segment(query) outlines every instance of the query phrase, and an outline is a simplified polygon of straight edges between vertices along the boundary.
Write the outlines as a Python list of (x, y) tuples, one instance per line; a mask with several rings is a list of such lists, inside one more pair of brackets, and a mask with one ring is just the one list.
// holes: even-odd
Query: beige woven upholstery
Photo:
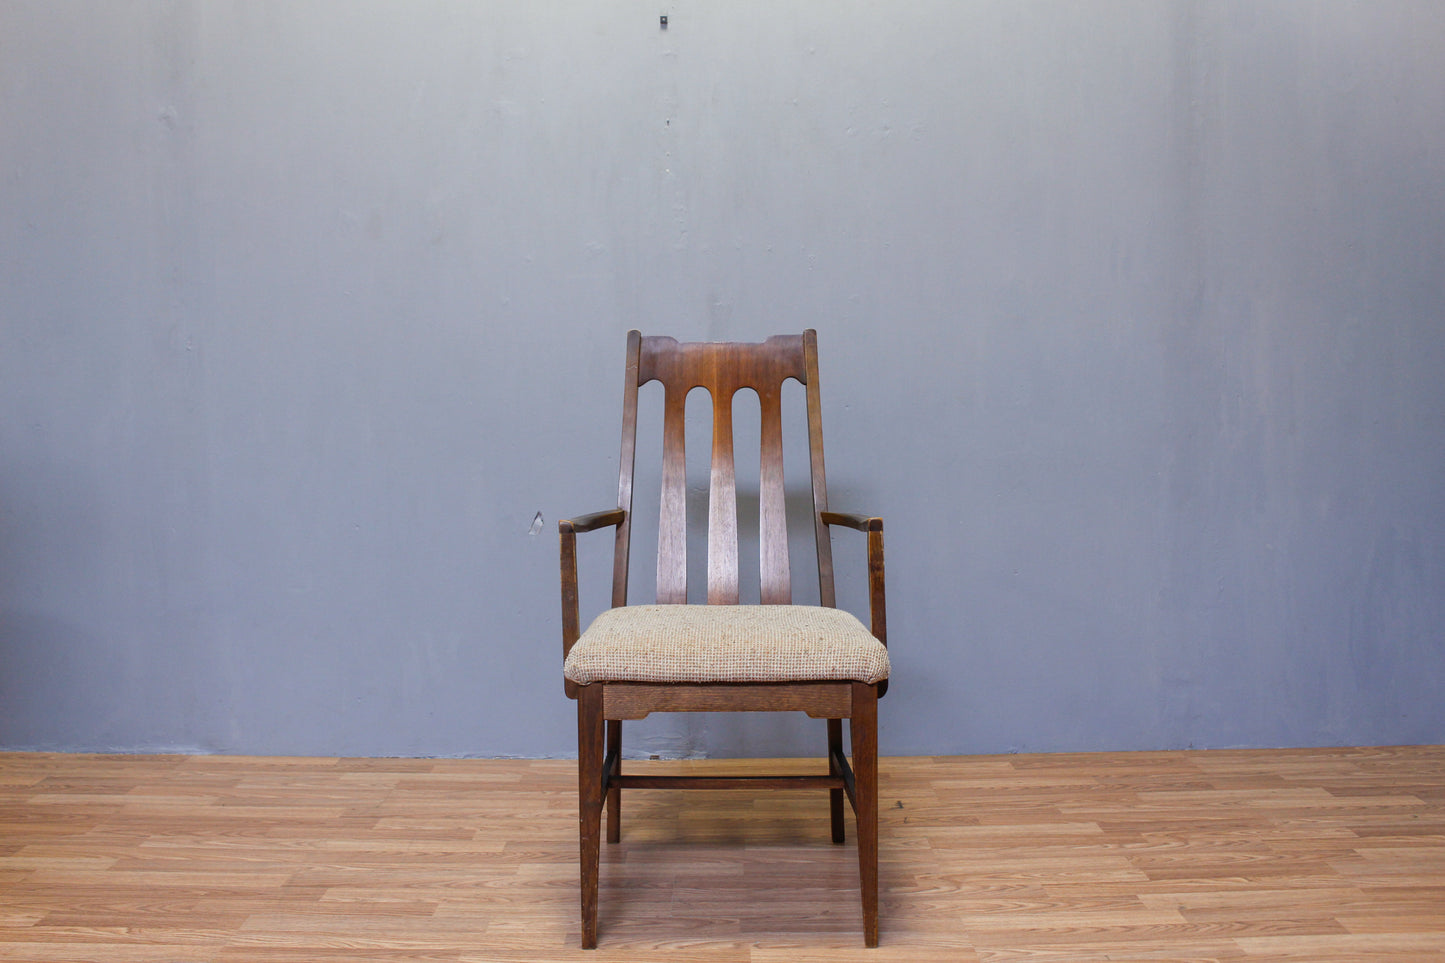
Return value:
[(785, 682), (819, 680), (849, 680), (873, 684), (889, 677), (890, 666), (886, 648), (850, 613), (833, 608), (798, 605), (708, 605), (672, 604), (627, 606), (604, 611), (579, 638), (564, 663), (564, 677), (578, 684), (609, 681), (670, 683), (675, 682)]

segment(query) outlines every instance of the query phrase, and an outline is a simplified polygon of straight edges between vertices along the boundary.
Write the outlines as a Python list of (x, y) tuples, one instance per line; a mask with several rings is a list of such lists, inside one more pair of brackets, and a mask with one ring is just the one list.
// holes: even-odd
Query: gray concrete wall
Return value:
[[(613, 499), (623, 333), (629, 328), (716, 340), (819, 328), (833, 502), (887, 518), (894, 687), (882, 710), (883, 750), (892, 753), (1445, 742), (1445, 8), (1438, 3), (729, 0), (486, 2), (0, 2), (0, 747), (328, 754), (566, 755), (575, 729), (560, 687), (555, 520)], [(637, 726), (641, 751), (772, 754), (813, 750), (822, 725), (682, 717)], [(588, 605), (601, 604), (606, 548), (584, 547)], [(860, 545), (838, 535), (839, 569), (861, 571)]]

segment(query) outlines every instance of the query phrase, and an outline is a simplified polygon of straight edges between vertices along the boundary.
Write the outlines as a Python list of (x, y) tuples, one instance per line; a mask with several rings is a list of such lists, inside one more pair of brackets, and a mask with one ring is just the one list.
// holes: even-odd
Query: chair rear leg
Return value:
[[(839, 845), (845, 841), (844, 814), (844, 789), (830, 789), (831, 840)], [(842, 719), (827, 719), (829, 774), (833, 776), (842, 775), (835, 760), (837, 755), (842, 753)]]
[[(606, 805), (607, 820), (606, 831), (606, 839), (609, 844), (619, 843), (620, 837), (620, 788), (614, 787), (607, 792)], [(607, 755), (613, 757), (615, 761), (608, 777), (621, 775), (621, 750), (622, 720), (606, 720), (606, 747)]]
[(603, 805), (602, 779), (603, 775), (604, 723), (602, 712), (602, 685), (580, 686), (578, 697), (579, 830), (580, 840), (580, 894), (582, 931), (581, 942), (584, 949), (596, 948), (600, 854), (601, 816)]
[(877, 687), (856, 682), (853, 687), (853, 713), (850, 723), (852, 759), (855, 781), (855, 812), (857, 828), (861, 894), (865, 947), (878, 946), (878, 822), (877, 777)]

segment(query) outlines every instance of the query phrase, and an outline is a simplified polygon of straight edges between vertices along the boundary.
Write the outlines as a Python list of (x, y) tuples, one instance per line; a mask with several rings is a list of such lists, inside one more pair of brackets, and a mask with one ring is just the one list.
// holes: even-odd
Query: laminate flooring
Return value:
[[(1445, 961), (1445, 746), (1423, 747), (886, 758), (880, 764), (881, 947), (863, 949), (853, 843), (830, 844), (826, 792), (632, 791), (623, 794), (623, 842), (603, 848), (598, 951), (578, 950), (576, 764), (563, 761), (266, 758), (0, 753), (0, 960), (118, 963), (313, 963), (317, 961), (873, 961)], [(629, 772), (821, 772), (822, 761), (626, 763)]]

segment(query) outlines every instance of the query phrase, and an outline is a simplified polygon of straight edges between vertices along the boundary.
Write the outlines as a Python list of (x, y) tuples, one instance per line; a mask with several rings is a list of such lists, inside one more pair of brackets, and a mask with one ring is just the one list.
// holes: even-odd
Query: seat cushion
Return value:
[(850, 680), (872, 684), (888, 678), (890, 667), (886, 648), (850, 613), (833, 608), (798, 605), (708, 605), (672, 604), (630, 606), (607, 610), (598, 616), (573, 646), (564, 664), (564, 677), (580, 685), (606, 681), (711, 683), (740, 683)]

